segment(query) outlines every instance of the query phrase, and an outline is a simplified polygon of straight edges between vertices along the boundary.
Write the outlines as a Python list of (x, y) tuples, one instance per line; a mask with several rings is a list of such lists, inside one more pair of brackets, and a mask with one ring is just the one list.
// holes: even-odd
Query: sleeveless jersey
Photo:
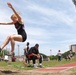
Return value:
[(23, 41), (25, 41), (27, 37), (26, 33), (24, 29), (24, 24), (20, 24), (18, 21), (14, 24), (16, 29), (17, 29), (17, 33), (20, 35), (22, 35)]

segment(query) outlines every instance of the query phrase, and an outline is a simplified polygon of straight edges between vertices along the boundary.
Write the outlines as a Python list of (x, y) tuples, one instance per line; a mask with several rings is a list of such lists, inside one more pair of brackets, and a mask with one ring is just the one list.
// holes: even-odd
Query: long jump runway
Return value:
[(43, 68), (38, 69), (34, 70), (37, 72), (41, 72), (54, 73), (59, 72), (63, 72), (72, 68), (76, 67), (76, 62), (68, 64), (67, 64), (60, 66), (53, 67)]

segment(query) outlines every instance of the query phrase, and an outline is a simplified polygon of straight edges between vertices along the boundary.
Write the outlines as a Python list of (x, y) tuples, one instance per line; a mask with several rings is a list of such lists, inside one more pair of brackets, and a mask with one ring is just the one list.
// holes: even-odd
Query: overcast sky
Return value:
[[(27, 36), (28, 36), (26, 41), (23, 43), (16, 42), (15, 50), (16, 56), (18, 53), (18, 45), (20, 45), (19, 49), (20, 51), (20, 55), (22, 55), (24, 51), (23, 49), (26, 47), (26, 42), (29, 41), (30, 43), (30, 47), (35, 45), (37, 43), (40, 45), (39, 48), (40, 53), (43, 53), (47, 55), (56, 55), (58, 51), (58, 49), (59, 51), (60, 49), (63, 54), (64, 52), (69, 50), (69, 45), (74, 44), (76, 44), (76, 9), (73, 3), (72, 4), (72, 0), (0, 0), (0, 22), (9, 22), (11, 21), (10, 17), (13, 13), (13, 11), (7, 6), (7, 2), (13, 3), (12, 4), (13, 6), (22, 17), (24, 21), (25, 27), (26, 33), (27, 31)], [(10, 26), (8, 25), (6, 26), (0, 25), (0, 47), (4, 41), (5, 40), (7, 36), (14, 34), (17, 34), (16, 29), (15, 30), (14, 25)], [(10, 51), (11, 49), (10, 44), (9, 44), (4, 48), (6, 48)]]

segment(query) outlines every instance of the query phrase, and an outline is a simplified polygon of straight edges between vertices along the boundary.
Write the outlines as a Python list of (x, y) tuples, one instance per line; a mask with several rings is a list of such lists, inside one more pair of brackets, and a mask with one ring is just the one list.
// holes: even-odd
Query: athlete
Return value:
[(17, 35), (12, 35), (8, 36), (0, 48), (0, 53), (4, 47), (10, 42), (11, 42), (11, 55), (14, 51), (15, 43), (15, 41), (22, 42), (23, 42), (27, 39), (27, 35), (24, 29), (24, 25), (23, 21), (21, 17), (14, 8), (11, 3), (7, 3), (8, 7), (11, 8), (14, 13), (11, 17), (12, 22), (4, 23), (0, 23), (0, 25), (14, 25), (17, 30), (18, 35), (17, 33)]
[(28, 55), (27, 57), (29, 49), (29, 44), (31, 43), (27, 42), (26, 46), (28, 47), (24, 48), (24, 54), (26, 58), (25, 57), (26, 63), (30, 63), (28, 59)]

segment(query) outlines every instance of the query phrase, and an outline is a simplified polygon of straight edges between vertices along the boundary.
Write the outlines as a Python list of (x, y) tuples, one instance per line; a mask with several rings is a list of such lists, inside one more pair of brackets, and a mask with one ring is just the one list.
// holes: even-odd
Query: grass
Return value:
[(72, 68), (71, 70), (72, 72), (76, 72), (76, 68)]
[(67, 60), (67, 62), (65, 59), (61, 59), (63, 60), (59, 62), (57, 60), (45, 61), (42, 63), (46, 66), (44, 67), (48, 67), (59, 66), (64, 64), (73, 63), (71, 62), (76, 62), (76, 57), (72, 58), (71, 60)]
[[(8, 62), (6, 63), (5, 61), (1, 61), (0, 64), (0, 68), (8, 70), (12, 69), (13, 70), (31, 70), (36, 68), (27, 67), (23, 65), (23, 62)], [(67, 60), (63, 59), (61, 60), (63, 61), (58, 62), (57, 60), (45, 61), (44, 60), (42, 64), (44, 65), (42, 66), (48, 67), (59, 66), (64, 64), (73, 63), (71, 62), (76, 62), (76, 56), (70, 60), (65, 61)], [(70, 70), (75, 71), (76, 71), (76, 68)]]

